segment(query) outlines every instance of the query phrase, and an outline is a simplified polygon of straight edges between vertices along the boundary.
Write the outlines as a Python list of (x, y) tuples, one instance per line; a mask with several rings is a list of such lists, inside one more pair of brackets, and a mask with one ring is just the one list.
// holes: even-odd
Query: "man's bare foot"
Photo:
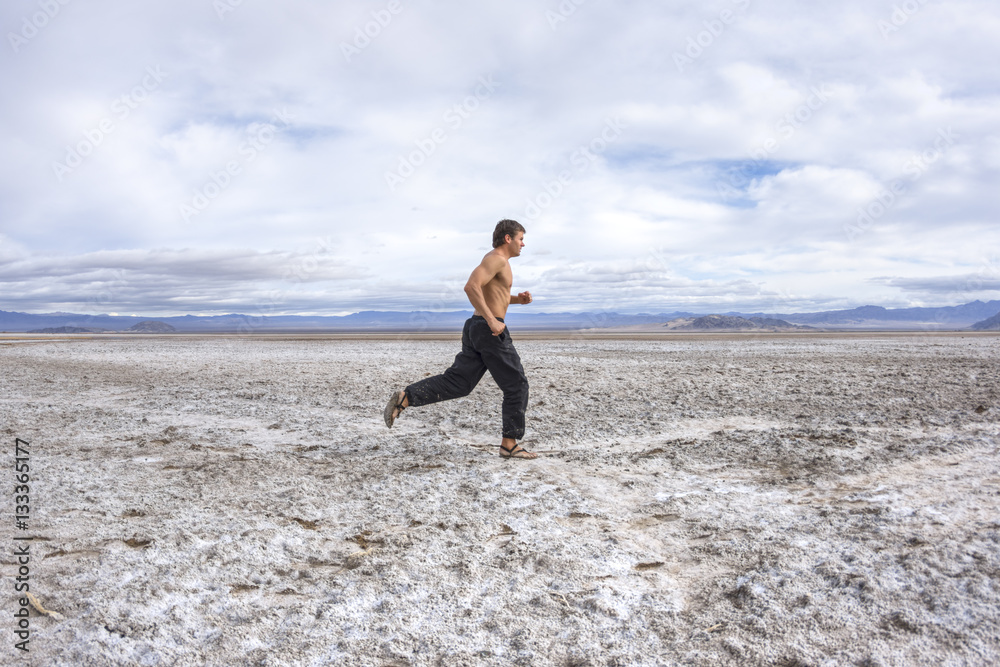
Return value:
[(399, 416), (403, 409), (409, 405), (408, 398), (404, 390), (398, 390), (392, 394), (384, 410), (384, 420), (388, 428), (391, 428), (395, 420)]
[[(528, 452), (515, 442), (505, 438), (503, 442), (500, 446), (500, 457), (505, 458), (534, 459), (538, 457), (537, 453)], [(507, 446), (512, 444), (514, 446)]]

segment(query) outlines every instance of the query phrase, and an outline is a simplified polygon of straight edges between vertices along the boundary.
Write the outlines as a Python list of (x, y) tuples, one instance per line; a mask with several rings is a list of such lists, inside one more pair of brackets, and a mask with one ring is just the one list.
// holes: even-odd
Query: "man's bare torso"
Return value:
[[(511, 289), (513, 281), (512, 271), (508, 260), (504, 257), (504, 266), (492, 279), (483, 286), (482, 290), (485, 301), (493, 316), (500, 319), (504, 318), (511, 299)], [(502, 256), (492, 250), (487, 256), (492, 255)], [(475, 315), (485, 315), (475, 308)]]

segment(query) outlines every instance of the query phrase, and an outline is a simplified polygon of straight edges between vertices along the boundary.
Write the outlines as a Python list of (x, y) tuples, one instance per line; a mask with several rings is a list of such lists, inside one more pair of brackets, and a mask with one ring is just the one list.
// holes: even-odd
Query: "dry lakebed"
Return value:
[[(917, 665), (987, 665), (1000, 663), (1000, 336), (989, 334), (806, 334), (626, 336), (522, 335), (512, 332), (531, 386), (525, 447), (543, 454), (537, 461), (507, 461), (498, 457), (501, 393), (488, 375), (469, 397), (405, 411), (390, 431), (381, 418), (390, 391), (448, 367), (458, 350), (458, 336), (6, 336), (0, 339), (0, 424), (6, 449), (4, 475), (13, 478), (15, 438), (30, 443), (30, 519), (25, 531), (14, 530), (12, 483), (6, 483), (3, 660), (45, 665)], [(16, 650), (15, 537), (31, 537), (31, 591), (51, 616), (31, 608), (29, 653)]]

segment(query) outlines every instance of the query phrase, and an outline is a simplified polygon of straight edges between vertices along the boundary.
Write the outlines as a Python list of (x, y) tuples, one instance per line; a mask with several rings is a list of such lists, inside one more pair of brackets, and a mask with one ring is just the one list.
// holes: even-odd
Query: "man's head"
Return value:
[(522, 225), (516, 221), (508, 219), (503, 219), (497, 223), (493, 235), (493, 247), (497, 248), (504, 245), (513, 244), (516, 248), (516, 254), (520, 254), (520, 249), (523, 244), (520, 240), (518, 233), (519, 231), (521, 239), (526, 231)]

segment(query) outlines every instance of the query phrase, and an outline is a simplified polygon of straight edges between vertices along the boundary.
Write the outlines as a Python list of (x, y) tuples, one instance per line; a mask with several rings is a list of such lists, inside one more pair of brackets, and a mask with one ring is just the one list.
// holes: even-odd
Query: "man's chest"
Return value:
[(496, 274), (493, 282), (495, 283), (498, 289), (502, 289), (509, 290), (512, 284), (512, 272), (509, 266), (507, 266)]

